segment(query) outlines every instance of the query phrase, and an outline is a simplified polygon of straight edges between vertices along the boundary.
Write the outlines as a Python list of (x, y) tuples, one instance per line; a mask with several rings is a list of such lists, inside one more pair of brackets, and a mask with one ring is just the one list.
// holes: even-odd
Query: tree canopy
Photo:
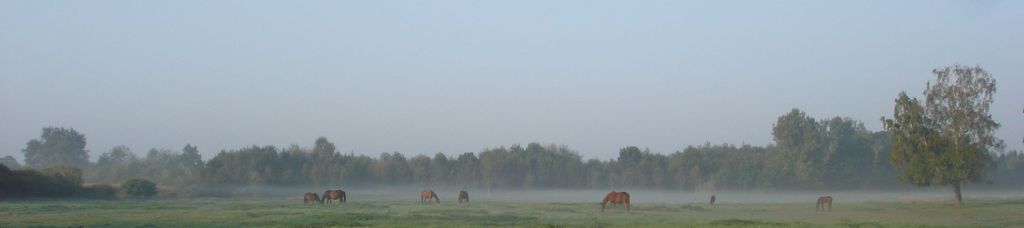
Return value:
[(43, 129), (40, 139), (34, 139), (30, 140), (22, 151), (24, 153), (26, 165), (37, 168), (43, 168), (61, 164), (82, 167), (88, 164), (88, 150), (85, 149), (86, 143), (86, 137), (73, 129), (65, 128), (47, 127)]
[(924, 93), (925, 99), (923, 103), (916, 98), (911, 98), (901, 91), (896, 100), (892, 119), (883, 118), (883, 122), (892, 139), (891, 163), (902, 172), (901, 181), (919, 186), (940, 185), (952, 185), (958, 206), (962, 203), (961, 186), (968, 183), (977, 183), (984, 180), (992, 162), (992, 153), (1003, 146), (1002, 142), (992, 134), (999, 126), (988, 113), (996, 88), (996, 82), (987, 72), (978, 66), (968, 67), (958, 64), (933, 70), (936, 80), (928, 82)]

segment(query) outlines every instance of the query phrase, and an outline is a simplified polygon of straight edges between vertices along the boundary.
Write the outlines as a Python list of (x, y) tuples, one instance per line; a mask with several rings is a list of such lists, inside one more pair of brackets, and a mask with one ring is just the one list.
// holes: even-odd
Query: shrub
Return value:
[(99, 199), (112, 200), (117, 198), (116, 194), (118, 190), (112, 186), (105, 184), (100, 185), (94, 185), (82, 188), (81, 196), (88, 198)]
[(144, 179), (135, 178), (126, 181), (122, 183), (121, 188), (127, 196), (131, 197), (142, 198), (147, 198), (151, 197), (156, 194), (156, 184), (150, 181)]
[(0, 198), (35, 197), (76, 197), (81, 190), (81, 172), (79, 169), (69, 166), (58, 165), (44, 169), (42, 172), (33, 169), (11, 170), (8, 168), (0, 168)]
[(47, 187), (51, 189), (50, 191), (60, 197), (73, 197), (81, 188), (81, 184), (83, 183), (81, 170), (75, 167), (66, 165), (55, 165), (42, 170), (42, 175), (46, 177), (48, 183)]

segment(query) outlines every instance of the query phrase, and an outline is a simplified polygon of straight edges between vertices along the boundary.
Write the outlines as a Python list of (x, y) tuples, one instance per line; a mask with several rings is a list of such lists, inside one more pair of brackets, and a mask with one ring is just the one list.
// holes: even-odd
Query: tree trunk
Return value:
[(958, 207), (962, 206), (962, 202), (961, 189), (960, 183), (954, 183), (953, 186), (955, 195), (956, 205)]

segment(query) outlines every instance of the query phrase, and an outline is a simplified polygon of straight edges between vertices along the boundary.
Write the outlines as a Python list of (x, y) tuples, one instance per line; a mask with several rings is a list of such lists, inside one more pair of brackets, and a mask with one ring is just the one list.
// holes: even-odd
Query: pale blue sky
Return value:
[(484, 148), (536, 142), (566, 144), (588, 158), (614, 158), (621, 146), (634, 145), (665, 153), (703, 142), (763, 145), (771, 143), (771, 127), (777, 117), (796, 107), (816, 118), (847, 116), (864, 122), (870, 130), (880, 130), (879, 117), (891, 114), (894, 98), (901, 89), (919, 95), (935, 68), (956, 63), (983, 66), (998, 80), (999, 91), (991, 113), (1004, 126), (997, 133), (1011, 149), (1024, 148), (1024, 91), (1024, 1), (514, 1), (506, 4), (486, 1), (304, 1), (1, 1), (0, 6), (0, 154), (23, 158), (20, 150), (46, 126), (72, 127), (87, 135), (91, 159), (121, 143), (141, 154), (153, 147), (179, 150), (187, 143), (197, 144), (207, 160), (222, 149), (235, 149), (249, 145), (310, 145), (317, 136), (327, 136), (342, 151), (376, 156), (382, 152), (398, 151), (408, 154), (477, 152)]

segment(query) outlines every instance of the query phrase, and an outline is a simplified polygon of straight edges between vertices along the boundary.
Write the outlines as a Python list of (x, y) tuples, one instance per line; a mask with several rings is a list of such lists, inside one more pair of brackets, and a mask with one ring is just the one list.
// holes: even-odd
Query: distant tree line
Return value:
[[(293, 145), (283, 148), (272, 146), (252, 146), (234, 150), (224, 150), (209, 160), (203, 161), (197, 147), (188, 144), (180, 150), (152, 149), (141, 157), (125, 146), (117, 146), (100, 155), (96, 163), (72, 160), (82, 171), (85, 182), (118, 183), (134, 178), (151, 180), (161, 185), (183, 187), (193, 185), (220, 186), (367, 186), (416, 185), (425, 187), (454, 186), (471, 189), (651, 189), (694, 191), (720, 190), (877, 189), (900, 187), (896, 173), (890, 163), (890, 138), (887, 132), (866, 131), (862, 123), (848, 118), (815, 119), (796, 109), (778, 118), (773, 127), (774, 143), (766, 146), (711, 144), (692, 146), (670, 154), (654, 153), (636, 146), (622, 147), (617, 158), (605, 160), (585, 159), (575, 151), (563, 145), (533, 143), (486, 149), (478, 153), (419, 155), (409, 157), (399, 152), (383, 153), (376, 157), (339, 153), (333, 143), (322, 137), (315, 141), (311, 149)], [(989, 181), (1000, 186), (1024, 186), (1024, 154), (1012, 152), (992, 156), (993, 171)], [(45, 145), (60, 145), (50, 140), (85, 139), (69, 133), (72, 129), (48, 128), (43, 131), (62, 131), (58, 134), (43, 134), (42, 139), (33, 140), (25, 150), (26, 155), (47, 150)], [(43, 160), (26, 160), (26, 167), (41, 169), (48, 165), (66, 163)], [(7, 166), (21, 166), (13, 159), (0, 159)], [(68, 151), (84, 151), (84, 141)]]
[(465, 153), (452, 157), (439, 152), (433, 156), (417, 155), (410, 158), (400, 153), (384, 153), (375, 158), (363, 155), (343, 154), (334, 151), (335, 146), (323, 138), (317, 140), (312, 150), (293, 145), (283, 149), (270, 146), (255, 146), (222, 152), (206, 162), (198, 180), (206, 184), (286, 186), (300, 184), (350, 186), (399, 185), (442, 186), (457, 186), (461, 188), (494, 189), (578, 188), (595, 189), (623, 189), (636, 188), (678, 190), (708, 190), (723, 189), (742, 190), (765, 189), (858, 189), (896, 187), (895, 175), (888, 164), (889, 152), (888, 135), (883, 132), (870, 132), (859, 122), (846, 118), (836, 118), (819, 121), (809, 117), (797, 109), (779, 118), (774, 128), (775, 144), (766, 146), (734, 145), (729, 144), (692, 146), (670, 154), (653, 153), (635, 146), (621, 147), (618, 158), (608, 160), (584, 159), (576, 152), (563, 145), (544, 145), (537, 143), (487, 149), (477, 153)]
[(102, 154), (94, 165), (86, 166), (86, 179), (93, 181), (107, 183), (115, 183), (137, 177), (157, 181), (161, 184), (175, 186), (183, 186), (195, 183), (198, 177), (197, 173), (201, 170), (203, 163), (197, 147), (187, 144), (180, 153), (166, 149), (152, 149), (141, 158), (124, 145), (116, 146), (108, 152)]

